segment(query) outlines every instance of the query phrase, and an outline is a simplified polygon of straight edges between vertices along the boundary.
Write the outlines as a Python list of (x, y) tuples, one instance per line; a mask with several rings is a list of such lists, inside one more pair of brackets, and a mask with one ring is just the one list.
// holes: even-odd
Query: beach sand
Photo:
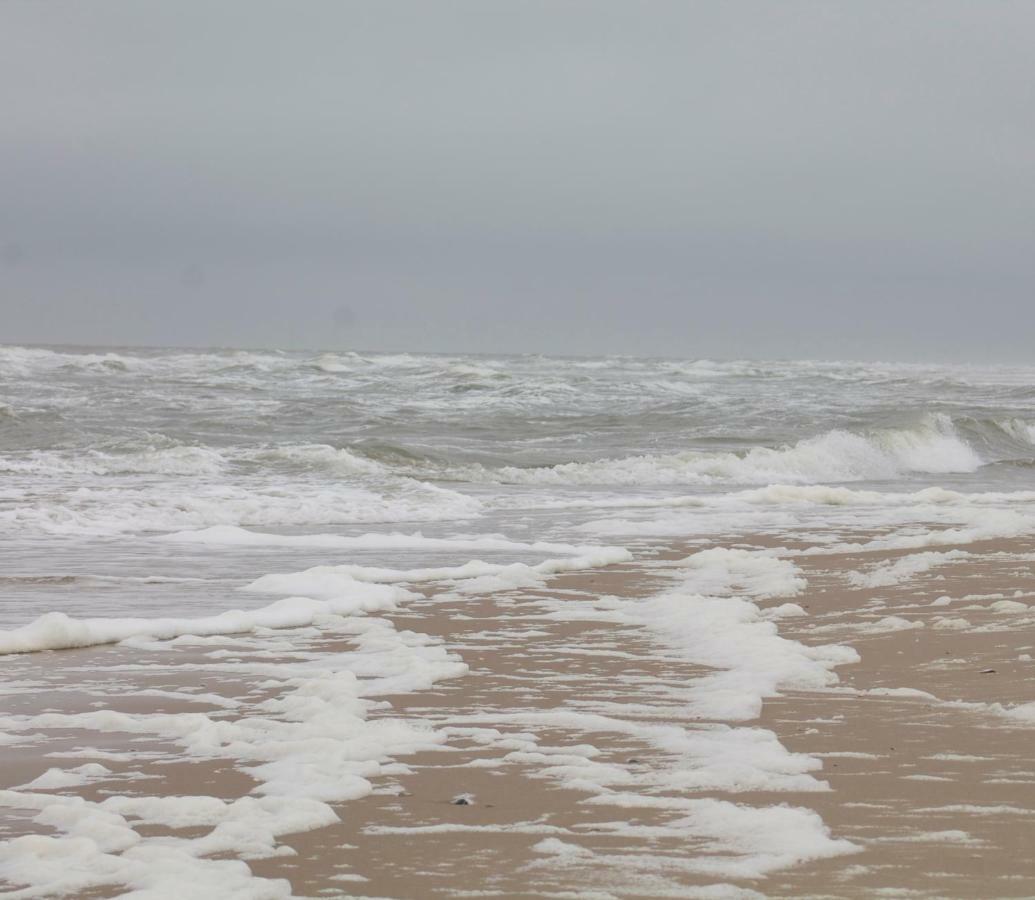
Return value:
[[(809, 583), (797, 596), (755, 600), (763, 610), (794, 601), (806, 614), (774, 618), (781, 636), (808, 646), (839, 644), (857, 649), (861, 661), (836, 667), (837, 684), (768, 696), (755, 720), (714, 720), (702, 715), (690, 690), (711, 672), (647, 627), (606, 618), (607, 597), (627, 605), (673, 588), (677, 560), (711, 545), (697, 540), (640, 549), (632, 562), (553, 577), (545, 587), (466, 595), (431, 590), (386, 616), (396, 628), (439, 640), (471, 670), (417, 691), (380, 696), (368, 715), (420, 723), (447, 736), (440, 747), (400, 756), (371, 776), (372, 793), (334, 806), (341, 822), (279, 837), (290, 854), (246, 860), (255, 876), (289, 880), (294, 895), (413, 898), (578, 896), (1009, 897), (1035, 896), (1035, 720), (1016, 708), (1035, 699), (1035, 552), (1030, 540), (966, 544), (962, 556), (916, 559), (924, 550), (869, 549), (808, 555), (808, 538), (743, 535), (723, 538), (722, 546), (786, 549)], [(204, 712), (216, 719), (246, 717), (273, 694), (260, 677), (233, 669), (234, 661), (291, 661), (254, 641), (165, 645), (163, 650), (121, 645), (7, 657), (1, 716), (108, 709), (134, 714)], [(67, 792), (95, 801), (117, 795), (243, 797), (260, 784), (230, 760), (186, 754), (174, 740), (143, 734), (41, 725), (19, 734), (5, 749), (0, 789), (23, 786), (52, 768), (101, 762), (111, 773)], [(317, 656), (354, 650), (349, 635), (305, 629), (280, 633), (278, 645)], [(24, 808), (0, 806), (0, 837), (55, 833)], [(205, 828), (138, 825), (139, 834), (196, 837)], [(672, 730), (705, 738), (699, 754), (673, 749)], [(741, 767), (737, 747), (772, 749), (761, 778), (753, 755)], [(98, 883), (76, 896), (118, 896), (123, 885)], [(208, 696), (187, 703), (184, 691)]]

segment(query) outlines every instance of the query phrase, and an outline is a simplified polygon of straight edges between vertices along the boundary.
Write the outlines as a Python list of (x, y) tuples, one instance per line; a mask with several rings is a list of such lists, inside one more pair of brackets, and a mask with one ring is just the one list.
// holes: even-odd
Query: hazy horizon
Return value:
[(0, 15), (0, 343), (631, 356), (730, 359), (839, 359), (998, 363), (1035, 362), (1035, 285), (1028, 244), (1035, 229), (1035, 63), (1028, 47), (1035, 7), (1020, 2), (728, 3), (310, 3), (164, 4), (113, 0), (88, 5), (5, 3)]
[(0, 343), (0, 348), (20, 348), (65, 351), (101, 351), (105, 353), (168, 351), (207, 353), (231, 352), (329, 355), (354, 354), (361, 356), (387, 356), (398, 355), (501, 358), (508, 357), (542, 357), (548, 359), (599, 359), (670, 360), (680, 362), (753, 363), (794, 363), (926, 366), (959, 366), (989, 369), (996, 368), (1026, 367), (1035, 361), (1015, 360), (986, 361), (932, 356), (928, 358), (899, 358), (892, 356), (779, 356), (689, 355), (673, 353), (571, 352), (553, 352), (530, 350), (497, 351), (452, 349), (415, 349), (411, 347), (317, 346), (293, 346), (210, 344), (180, 344), (170, 345), (146, 344), (51, 342), (26, 341)]

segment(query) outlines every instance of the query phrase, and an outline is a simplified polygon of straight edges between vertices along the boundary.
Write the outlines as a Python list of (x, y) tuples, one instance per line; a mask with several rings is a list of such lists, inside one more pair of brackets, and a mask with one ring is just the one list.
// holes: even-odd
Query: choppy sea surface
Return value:
[(483, 560), (491, 563), (536, 562), (549, 555), (540, 544), (634, 547), (639, 542), (808, 528), (831, 536), (844, 524), (895, 523), (908, 545), (924, 546), (921, 523), (985, 530), (994, 537), (1027, 528), (1035, 476), (1035, 367), (792, 361), (754, 361), (157, 349), (3, 346), (0, 357), (0, 628), (18, 627), (51, 610), (77, 617), (203, 616), (269, 601), (237, 589), (262, 574), (341, 564), (409, 570)]

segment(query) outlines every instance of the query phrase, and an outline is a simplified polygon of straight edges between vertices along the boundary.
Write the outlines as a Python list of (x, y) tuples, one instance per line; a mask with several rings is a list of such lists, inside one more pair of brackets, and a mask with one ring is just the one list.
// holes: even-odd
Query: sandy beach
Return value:
[[(391, 612), (254, 635), (99, 647), (6, 657), (2, 721), (5, 732), (1, 832), (20, 853), (56, 854), (50, 888), (83, 897), (118, 896), (136, 876), (115, 866), (116, 850), (97, 857), (28, 844), (29, 839), (77, 831), (48, 804), (60, 793), (124, 815), (143, 844), (220, 835), (202, 855), (207, 865), (248, 866), (236, 876), (250, 896), (292, 896), (713, 897), (1030, 896), (1035, 879), (1035, 775), (1031, 768), (1031, 658), (1035, 653), (1033, 546), (1027, 539), (985, 541), (927, 551), (881, 549), (880, 533), (855, 535), (853, 551), (809, 553), (810, 542), (744, 535), (722, 542), (752, 558), (788, 565), (806, 582), (755, 600), (744, 625), (767, 634), (757, 653), (789, 644), (858, 651), (858, 662), (836, 662), (827, 686), (767, 688), (758, 715), (710, 716), (701, 686), (723, 669), (649, 619), (638, 625), (630, 615), (678, 586), (688, 558), (715, 550), (710, 540), (646, 545), (629, 562), (553, 576), (539, 588), (464, 592), (423, 584), (421, 594)], [(418, 659), (394, 674), (412, 689), (380, 685), (361, 714), (374, 726), (404, 721), (419, 732), (367, 767), (353, 798), (330, 804), (337, 822), (279, 817), (266, 834), (228, 829), (223, 810), (182, 809), (178, 817), (132, 804), (133, 798), (215, 797), (227, 806), (264, 796), (264, 784), (230, 746), (205, 746), (167, 724), (201, 712), (214, 724), (276, 714), (284, 684), (268, 677), (279, 666), (371, 658), (398, 641), (438, 653), (455, 668), (431, 683), (412, 678)], [(84, 766), (73, 791), (47, 771)], [(746, 574), (722, 603), (754, 590)], [(129, 715), (122, 723), (96, 718), (103, 710)]]

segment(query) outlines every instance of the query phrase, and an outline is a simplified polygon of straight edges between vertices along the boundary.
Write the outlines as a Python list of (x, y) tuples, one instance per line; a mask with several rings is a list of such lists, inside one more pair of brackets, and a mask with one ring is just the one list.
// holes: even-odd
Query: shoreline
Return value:
[[(241, 770), (261, 763), (180, 745), (168, 734), (60, 727), (61, 718), (39, 721), (49, 708), (70, 717), (105, 709), (135, 717), (205, 714), (216, 724), (294, 713), (276, 706), (306, 670), (337, 659), (378, 687), (351, 692), (373, 734), (401, 722), (426, 734), (425, 747), (405, 728), (365, 765), (372, 791), (328, 803), (341, 821), (271, 834), (238, 857), (261, 882), (237, 870), (215, 874), (283, 897), (284, 877), (295, 895), (415, 896), (619, 896), (860, 896), (891, 890), (926, 896), (1020, 896), (1035, 879), (1035, 782), (1026, 758), (1035, 716), (1024, 711), (1035, 641), (1035, 587), (1029, 539), (960, 544), (969, 556), (951, 557), (949, 545), (905, 568), (898, 564), (930, 549), (787, 556), (809, 584), (802, 592), (752, 600), (785, 639), (811, 647), (847, 645), (859, 650), (861, 662), (837, 665), (838, 684), (765, 696), (758, 719), (701, 717), (695, 692), (714, 670), (626, 616), (646, 599), (679, 587), (677, 560), (702, 550), (702, 544), (659, 543), (630, 562), (552, 576), (546, 585), (459, 595), (417, 584), (427, 597), (363, 618), (291, 630), (173, 642), (160, 650), (114, 645), (5, 658), (12, 672), (0, 715), (36, 721), (5, 747), (4, 790), (16, 789), (53, 767), (106, 766), (63, 791), (99, 804), (120, 797), (211, 795), (233, 804), (266, 782)], [(178, 826), (133, 820), (143, 838), (203, 836), (221, 814), (182, 817)], [(53, 834), (53, 824), (36, 823), (4, 793), (0, 835)], [(771, 548), (780, 540), (742, 534), (709, 544)], [(90, 896), (116, 896), (123, 881), (89, 887)], [(805, 614), (765, 615), (791, 602)], [(806, 838), (796, 843), (780, 830), (790, 825)], [(450, 802), (466, 792), (474, 795), (470, 806)], [(77, 755), (38, 758), (39, 750)], [(361, 674), (363, 658), (378, 665)]]

